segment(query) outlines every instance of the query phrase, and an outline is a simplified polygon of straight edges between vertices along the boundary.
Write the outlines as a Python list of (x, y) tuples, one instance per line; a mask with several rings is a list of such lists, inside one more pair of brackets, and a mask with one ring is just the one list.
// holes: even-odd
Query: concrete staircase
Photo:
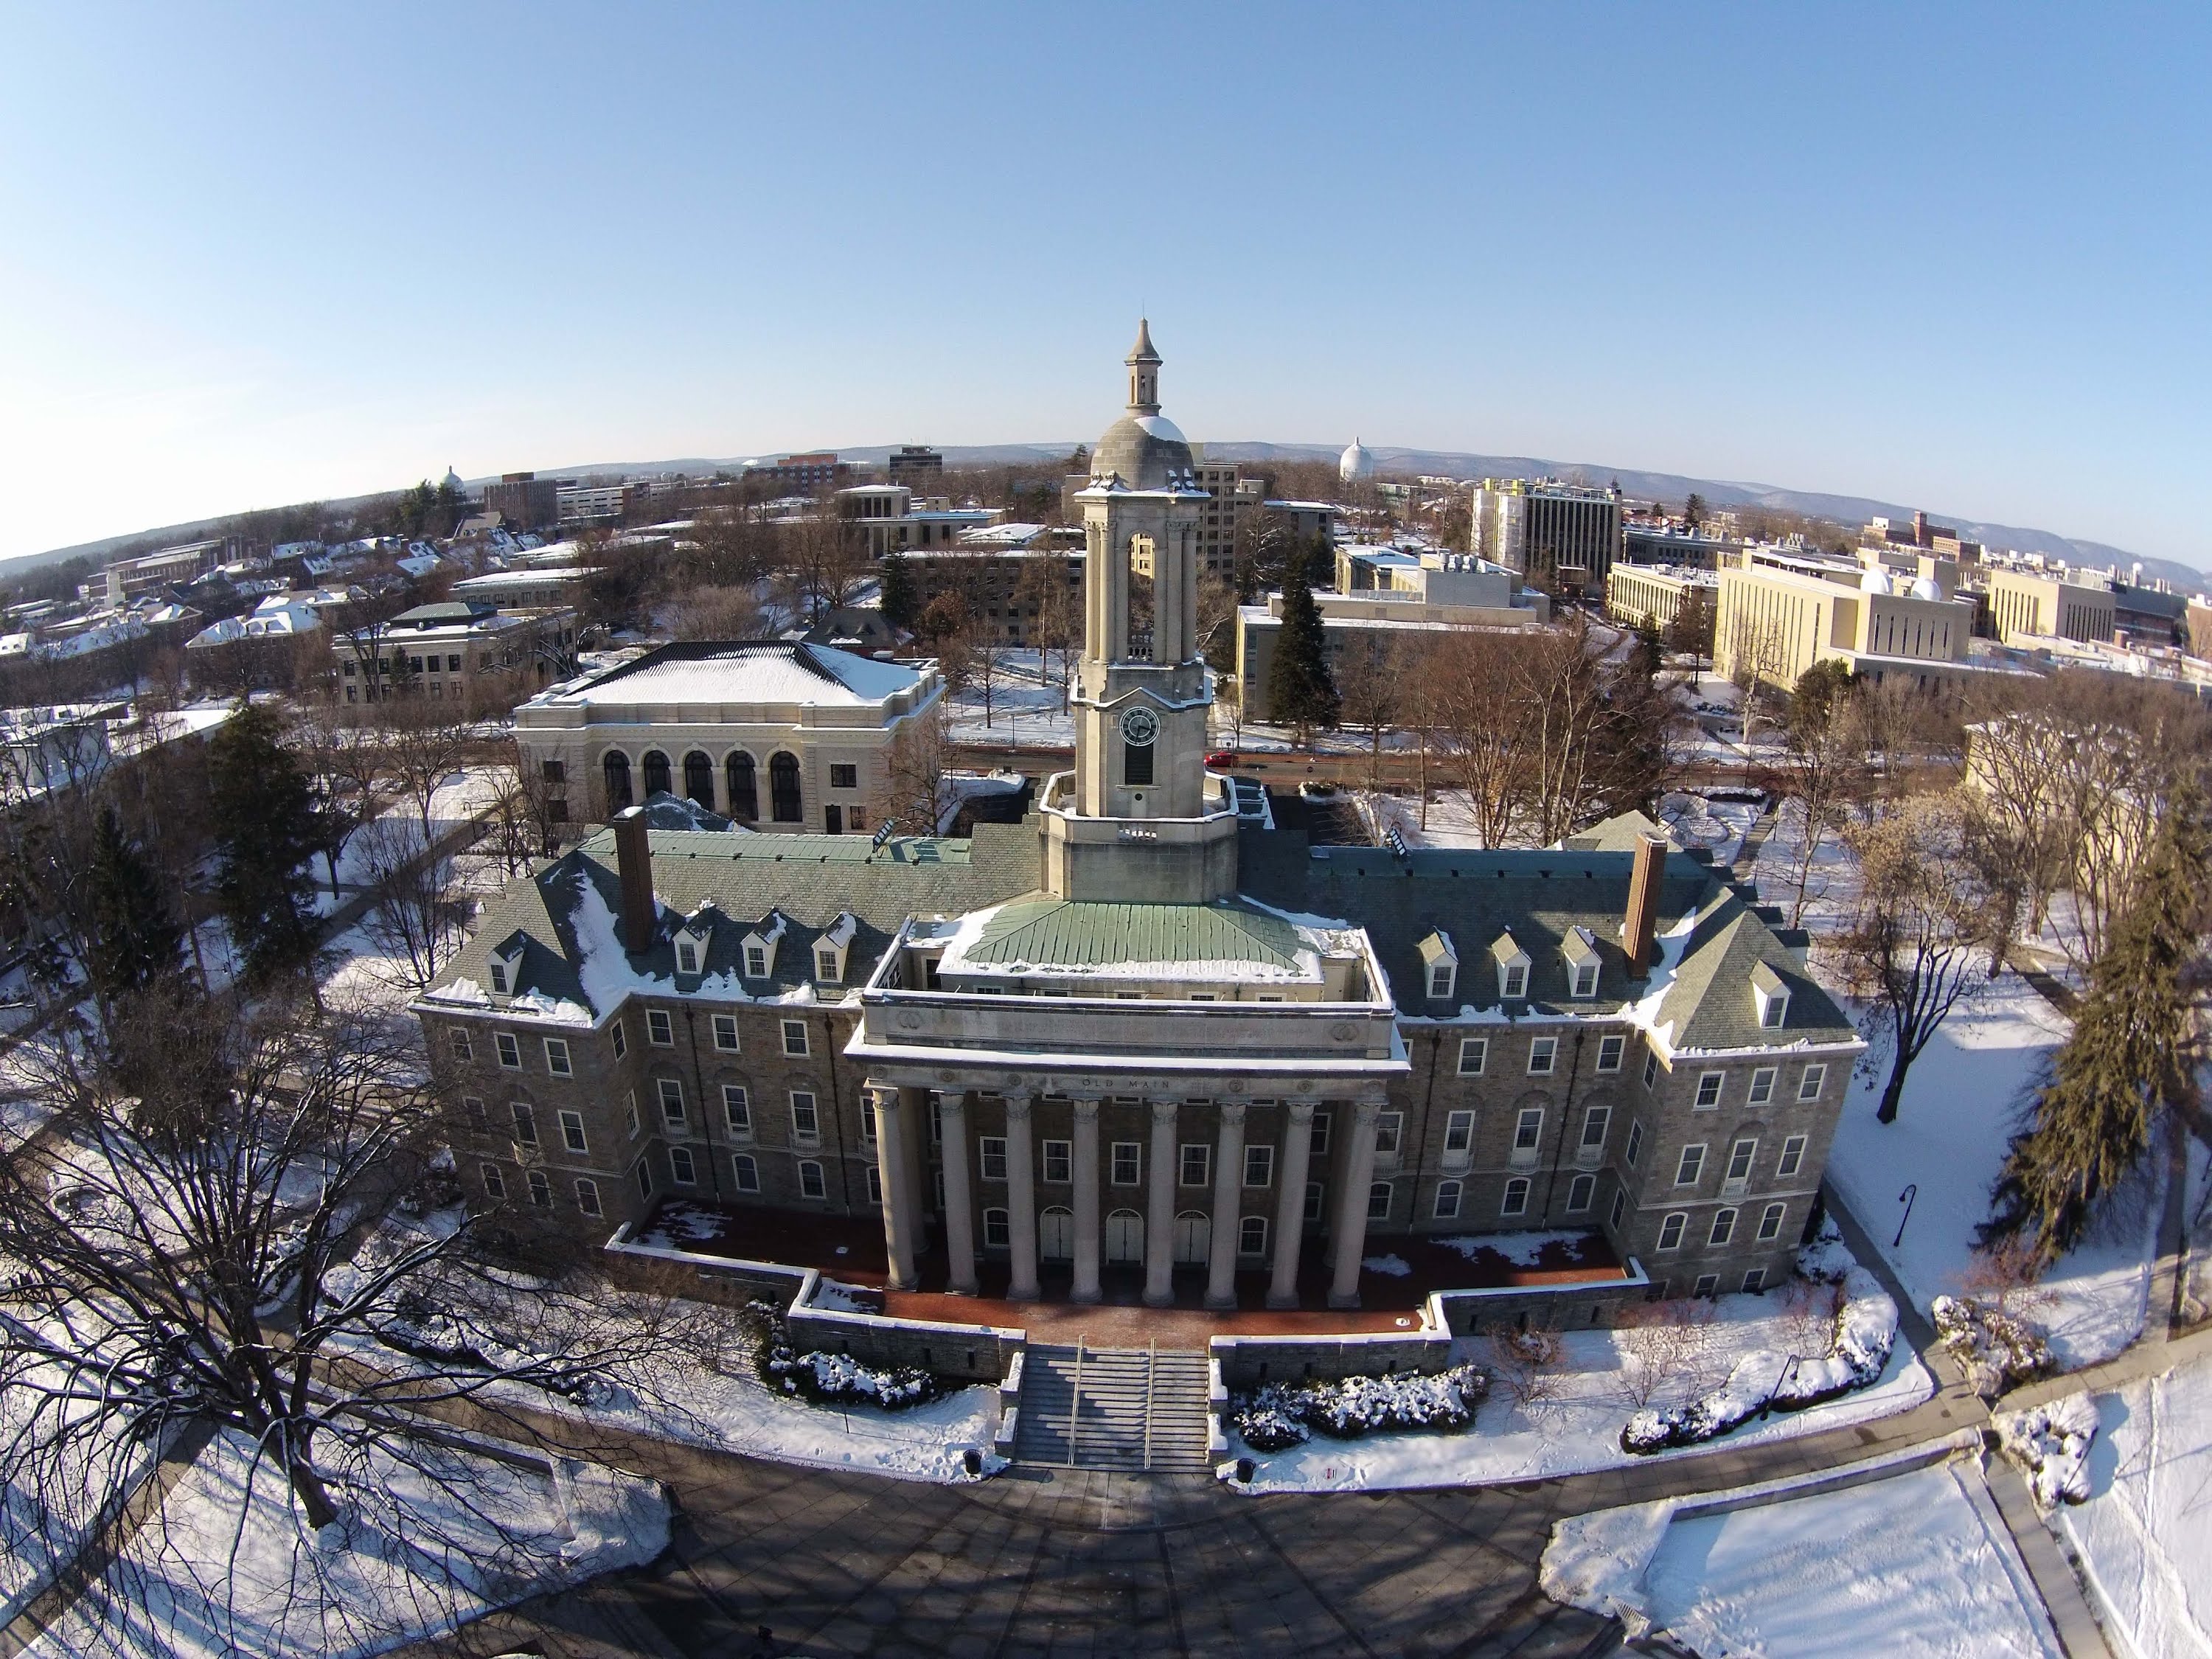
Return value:
[(1079, 1342), (1073, 1346), (1030, 1346), (1024, 1355), (1014, 1456), (1022, 1462), (1128, 1471), (1202, 1471), (1207, 1468), (1207, 1362), (1204, 1352), (1178, 1350), (1097, 1349)]

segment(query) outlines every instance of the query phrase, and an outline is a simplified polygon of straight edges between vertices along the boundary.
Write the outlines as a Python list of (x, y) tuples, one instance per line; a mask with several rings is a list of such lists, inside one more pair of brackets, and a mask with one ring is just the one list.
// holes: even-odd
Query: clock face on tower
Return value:
[(1120, 730), (1124, 742), (1134, 745), (1146, 745), (1153, 743), (1158, 734), (1159, 722), (1157, 714), (1150, 708), (1140, 705), (1128, 708), (1123, 713), (1120, 720)]

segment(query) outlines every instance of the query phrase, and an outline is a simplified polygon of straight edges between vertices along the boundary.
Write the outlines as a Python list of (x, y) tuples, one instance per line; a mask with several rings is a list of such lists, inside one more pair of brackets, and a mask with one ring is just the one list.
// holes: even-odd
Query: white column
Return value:
[(1355, 1107), (1352, 1140), (1346, 1155), (1345, 1188), (1339, 1197), (1329, 1304), (1333, 1309), (1358, 1307), (1358, 1283), (1364, 1246), (1370, 1187), (1372, 1182), (1380, 1102), (1361, 1100)]
[(975, 1295), (978, 1290), (975, 1244), (969, 1141), (966, 1127), (964, 1092), (944, 1091), (939, 1097), (945, 1191), (945, 1236), (949, 1265), (948, 1290), (955, 1295)]
[(927, 1115), (931, 1093), (927, 1088), (903, 1086), (897, 1091), (898, 1112), (902, 1131), (902, 1153), (899, 1165), (916, 1254), (927, 1249), (928, 1236), (924, 1181), (927, 1164)]
[(1244, 1122), (1247, 1108), (1243, 1102), (1228, 1102), (1219, 1105), (1220, 1124), (1217, 1152), (1212, 1214), (1206, 1304), (1209, 1309), (1227, 1310), (1237, 1306), (1234, 1283), (1237, 1249)]
[(1279, 1185), (1276, 1210), (1272, 1278), (1266, 1304), (1272, 1309), (1293, 1309), (1298, 1305), (1297, 1282), (1302, 1250), (1304, 1223), (1304, 1194), (1310, 1175), (1310, 1133), (1315, 1109), (1313, 1103), (1302, 1101), (1289, 1104), (1278, 1157), (1276, 1175)]
[(1172, 1306), (1173, 1225), (1176, 1176), (1177, 1103), (1172, 1101), (1153, 1101), (1151, 1105), (1152, 1121), (1148, 1204), (1146, 1230), (1146, 1282), (1143, 1300), (1148, 1307)]
[(877, 1159), (883, 1195), (882, 1213), (891, 1288), (904, 1291), (915, 1289), (917, 1283), (913, 1218), (908, 1206), (908, 1189), (904, 1178), (904, 1133), (896, 1090), (870, 1085), (877, 1124)]
[(1075, 1225), (1073, 1301), (1092, 1304), (1100, 1300), (1101, 1220), (1098, 1115), (1101, 1101), (1096, 1097), (1073, 1101), (1073, 1188)]
[(1018, 1301), (1035, 1300), (1039, 1297), (1036, 1212), (1032, 1145), (1031, 1097), (1024, 1094), (1006, 1095), (1008, 1183), (1009, 1231), (1012, 1260), (1009, 1298)]

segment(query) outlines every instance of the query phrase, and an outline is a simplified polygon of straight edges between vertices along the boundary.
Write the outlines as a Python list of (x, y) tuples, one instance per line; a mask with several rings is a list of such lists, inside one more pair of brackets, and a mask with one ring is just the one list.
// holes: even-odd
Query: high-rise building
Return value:
[(1477, 552), (1516, 572), (1533, 585), (1559, 591), (1600, 592), (1622, 543), (1622, 501), (1618, 490), (1541, 480), (1485, 478), (1474, 486), (1472, 507)]
[(499, 481), (484, 486), (483, 505), (486, 511), (500, 513), (503, 524), (510, 529), (532, 530), (556, 525), (560, 516), (559, 484), (555, 479), (538, 479), (533, 471), (505, 472)]
[(925, 494), (933, 489), (941, 480), (944, 466), (943, 457), (939, 452), (928, 446), (902, 446), (889, 456), (887, 465), (889, 480), (893, 484), (904, 484)]

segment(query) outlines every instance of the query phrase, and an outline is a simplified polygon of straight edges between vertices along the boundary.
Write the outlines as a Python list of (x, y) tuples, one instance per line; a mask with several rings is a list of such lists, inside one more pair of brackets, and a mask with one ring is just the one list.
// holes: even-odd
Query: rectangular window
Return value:
[(1680, 1186), (1694, 1185), (1699, 1177), (1706, 1147), (1704, 1143), (1694, 1143), (1682, 1148), (1678, 1163), (1678, 1169), (1674, 1184)]
[(1712, 1247), (1727, 1246), (1731, 1241), (1737, 1212), (1730, 1207), (1715, 1212), (1709, 1231), (1709, 1245)]
[(726, 1126), (732, 1134), (750, 1136), (752, 1129), (748, 1091), (742, 1085), (724, 1085), (721, 1089)]
[(788, 1057), (806, 1057), (810, 1053), (806, 1025), (803, 1020), (787, 1019), (781, 1022), (783, 1051)]
[(1475, 1114), (1471, 1110), (1454, 1110), (1448, 1114), (1443, 1150), (1447, 1157), (1464, 1157), (1471, 1152), (1473, 1126)]
[(1565, 1207), (1567, 1212), (1572, 1214), (1587, 1212), (1591, 1206), (1594, 1198), (1595, 1179), (1594, 1176), (1585, 1173), (1575, 1176), (1570, 1185)]
[(686, 975), (699, 973), (699, 955), (696, 943), (688, 939), (678, 939), (677, 945), (678, 970)]
[(1429, 995), (1434, 999), (1448, 999), (1452, 994), (1455, 975), (1455, 966), (1446, 961), (1431, 964)]
[(1747, 1104), (1757, 1106), (1767, 1103), (1771, 1100), (1776, 1076), (1776, 1067), (1760, 1067), (1754, 1070), (1752, 1075), (1747, 1097)]
[(879, 1206), (883, 1203), (883, 1187), (880, 1168), (876, 1163), (870, 1163), (865, 1166), (865, 1181), (867, 1200), (871, 1203)]
[[(757, 1161), (751, 1154), (741, 1153), (735, 1155), (733, 1164), (736, 1188), (740, 1193), (757, 1194), (760, 1189)], [(872, 1195), (880, 1202), (880, 1194), (878, 1191)], [(874, 1166), (870, 1165), (871, 1172), (874, 1174)]]
[(1329, 1143), (1331, 1114), (1325, 1110), (1316, 1110), (1313, 1116), (1310, 1135), (1310, 1150), (1311, 1156), (1318, 1158), (1328, 1154)]
[(857, 789), (857, 764), (833, 763), (829, 767), (830, 787), (839, 789)]
[(1499, 1212), (1505, 1216), (1518, 1216), (1526, 1213), (1531, 1186), (1528, 1178), (1516, 1176), (1505, 1182)]
[(1378, 1156), (1396, 1157), (1401, 1150), (1403, 1129), (1403, 1112), (1393, 1110), (1379, 1113), (1376, 1119), (1376, 1151)]
[(713, 1045), (720, 1053), (740, 1053), (738, 1024), (733, 1015), (720, 1014), (712, 1017), (711, 1027)]
[(1662, 1251), (1673, 1251), (1680, 1247), (1688, 1218), (1686, 1212), (1673, 1212), (1664, 1217), (1657, 1242), (1657, 1249)]
[(1486, 1058), (1487, 1039), (1483, 1037), (1467, 1037), (1461, 1039), (1458, 1054), (1458, 1074), (1464, 1076), (1480, 1075), (1483, 1073)]
[(1042, 1142), (1042, 1180), (1048, 1184), (1068, 1184), (1072, 1179), (1072, 1142), (1048, 1139)]
[(1462, 1183), (1457, 1180), (1446, 1180), (1439, 1182), (1436, 1193), (1432, 1213), (1437, 1219), (1455, 1219), (1459, 1214), (1463, 1189)]
[(1203, 1188), (1209, 1184), (1211, 1146), (1205, 1143), (1183, 1143), (1179, 1147), (1179, 1184), (1183, 1187)]
[(454, 1060), (465, 1063), (472, 1061), (472, 1047), (469, 1034), (465, 1030), (457, 1027), (452, 1029), (449, 1035), (450, 1049)]
[(649, 1200), (653, 1194), (652, 1176), (649, 1164), (646, 1158), (641, 1157), (635, 1167), (635, 1177), (641, 1199)]
[(1704, 1274), (1698, 1277), (1694, 1283), (1692, 1295), (1699, 1298), (1710, 1298), (1717, 1293), (1718, 1279), (1717, 1274)]
[(495, 1201), (503, 1201), (507, 1196), (502, 1172), (496, 1164), (486, 1164), (481, 1166), (482, 1184), (487, 1195)]
[(574, 1183), (576, 1202), (580, 1212), (589, 1217), (599, 1218), (604, 1213), (596, 1181), (580, 1177)]
[(1609, 1224), (1616, 1232), (1620, 1228), (1626, 1208), (1626, 1193), (1624, 1189), (1617, 1189), (1609, 1212)]
[(541, 771), (544, 781), (550, 783), (563, 783), (565, 780), (565, 763), (558, 759), (547, 759), (542, 762)]
[(1255, 1257), (1266, 1255), (1267, 1245), (1267, 1219), (1261, 1216), (1246, 1216), (1240, 1220), (1238, 1237), (1238, 1252), (1241, 1256)]
[(1524, 964), (1516, 963), (1505, 968), (1503, 974), (1502, 996), (1509, 1000), (1518, 1000), (1525, 995), (1528, 969)]
[(1600, 1106), (1591, 1108), (1587, 1111), (1581, 1139), (1581, 1146), (1586, 1150), (1595, 1151), (1603, 1146), (1609, 1128), (1610, 1108)]
[(549, 1177), (543, 1170), (532, 1170), (526, 1174), (530, 1201), (532, 1206), (543, 1209), (550, 1209), (552, 1201), (551, 1186)]
[(1577, 1000), (1586, 1000), (1595, 997), (1597, 988), (1598, 968), (1593, 962), (1576, 965), (1573, 971), (1571, 996)]
[(682, 1086), (679, 1080), (672, 1079), (657, 1079), (657, 1091), (665, 1123), (669, 1128), (680, 1132), (685, 1129), (686, 1122)]
[(584, 1154), (588, 1151), (584, 1122), (581, 1113), (573, 1110), (563, 1109), (556, 1113), (564, 1147), (570, 1152)]
[(1823, 1086), (1826, 1067), (1821, 1064), (1807, 1065), (1801, 1079), (1797, 1097), (1800, 1102), (1810, 1102), (1818, 1098)]
[(979, 1137), (980, 1176), (986, 1181), (1005, 1182), (1007, 1178), (1006, 1139), (1002, 1137)]
[(1389, 1215), (1394, 1184), (1385, 1180), (1370, 1183), (1367, 1214), (1369, 1221), (1387, 1220)]
[(646, 1016), (649, 1042), (652, 1045), (666, 1047), (673, 1045), (672, 1018), (670, 1011), (663, 1009), (647, 1009)]
[(550, 1074), (558, 1077), (569, 1077), (573, 1074), (568, 1042), (564, 1039), (548, 1037), (543, 1040), (548, 1069)]
[(1807, 1137), (1802, 1134), (1790, 1136), (1784, 1140), (1777, 1168), (1777, 1177), (1785, 1179), (1796, 1176), (1801, 1170), (1807, 1145)]
[(1640, 1121), (1633, 1121), (1625, 1147), (1625, 1160), (1632, 1168), (1637, 1164), (1644, 1136), (1644, 1131)]
[(1534, 1152), (1539, 1148), (1544, 1113), (1542, 1108), (1524, 1108), (1517, 1114), (1513, 1147), (1516, 1152)]
[(1529, 1075), (1550, 1075), (1553, 1071), (1559, 1039), (1553, 1036), (1535, 1037), (1531, 1042), (1528, 1070)]
[(1730, 1183), (1742, 1183), (1749, 1179), (1758, 1143), (1755, 1138), (1743, 1138), (1736, 1140), (1732, 1146), (1726, 1178)]
[(1308, 1223), (1316, 1223), (1322, 1220), (1324, 1200), (1324, 1185), (1319, 1181), (1309, 1181), (1306, 1185), (1304, 1205), (1302, 1212), (1304, 1220)]
[(1246, 1188), (1263, 1188), (1271, 1185), (1275, 1149), (1273, 1146), (1248, 1146), (1245, 1150), (1243, 1184)]
[(521, 1145), (535, 1147), (539, 1144), (534, 1117), (534, 1109), (527, 1104), (516, 1103), (511, 1107), (514, 1123), (514, 1139)]
[(1110, 1182), (1115, 1186), (1136, 1186), (1140, 1180), (1141, 1144), (1137, 1142), (1114, 1142), (1110, 1149)]
[(1006, 1249), (1011, 1247), (1010, 1214), (1006, 1209), (1000, 1207), (985, 1208), (983, 1214), (983, 1244), (986, 1249)]
[(1617, 1073), (1620, 1070), (1625, 1049), (1625, 1036), (1620, 1033), (1601, 1036), (1595, 1070), (1601, 1073)]
[(1744, 1293), (1753, 1294), (1762, 1292), (1765, 1286), (1765, 1270), (1762, 1268), (1753, 1268), (1746, 1272), (1741, 1281), (1741, 1290)]
[(1700, 1074), (1697, 1085), (1693, 1105), (1696, 1109), (1710, 1109), (1717, 1107), (1719, 1103), (1725, 1073), (1718, 1071), (1707, 1071)]
[(641, 1126), (635, 1090), (627, 1091), (625, 1101), (628, 1133), (630, 1139), (635, 1139), (641, 1131)]
[(839, 979), (839, 963), (835, 949), (818, 951), (816, 954), (816, 977), (819, 981), (834, 982)]
[(793, 1134), (800, 1141), (812, 1143), (819, 1139), (819, 1123), (816, 1095), (811, 1091), (794, 1091), (790, 1093), (791, 1120)]
[(1648, 1090), (1655, 1087), (1660, 1067), (1659, 1057), (1655, 1050), (1648, 1054), (1643, 1074), (1644, 1085)]
[(1785, 1217), (1786, 1206), (1781, 1202), (1766, 1205), (1762, 1212), (1756, 1236), (1759, 1242), (1771, 1242), (1778, 1237)]
[(826, 1186), (823, 1164), (812, 1160), (802, 1160), (798, 1166), (799, 1179), (800, 1195), (805, 1199), (818, 1200), (826, 1198)]
[(685, 1147), (678, 1146), (670, 1149), (670, 1164), (672, 1180), (678, 1185), (694, 1185), (696, 1180), (696, 1162), (691, 1151)]
[(514, 1034), (502, 1031), (495, 1034), (495, 1045), (500, 1067), (517, 1071), (522, 1069), (519, 1041)]
[(744, 977), (761, 980), (767, 976), (767, 955), (764, 946), (749, 945), (744, 948)]
[(1154, 744), (1148, 743), (1142, 744), (1125, 742), (1123, 745), (1124, 773), (1124, 785), (1131, 787), (1150, 786), (1153, 781)]
[(626, 1055), (627, 1048), (626, 1031), (623, 1022), (618, 1020), (611, 1024), (611, 1031), (613, 1055), (619, 1060)]

